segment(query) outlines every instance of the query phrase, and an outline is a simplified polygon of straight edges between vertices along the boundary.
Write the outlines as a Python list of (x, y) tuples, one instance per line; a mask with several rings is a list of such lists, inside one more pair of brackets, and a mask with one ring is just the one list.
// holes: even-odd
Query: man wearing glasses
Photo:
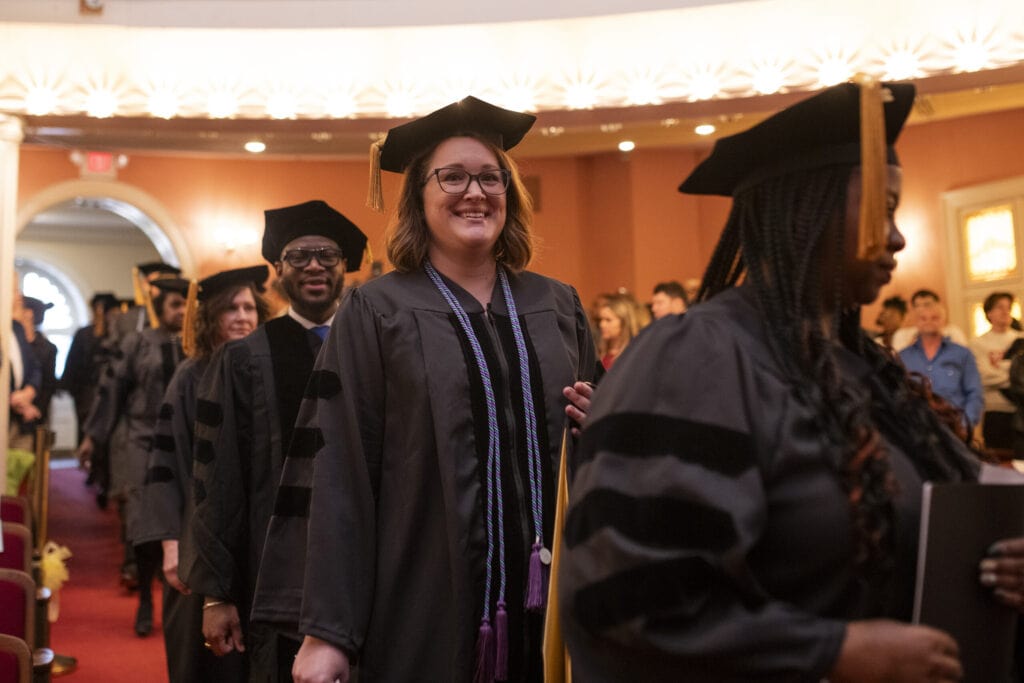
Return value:
[(223, 346), (212, 359), (198, 389), (193, 502), (196, 508), (181, 544), (180, 571), (189, 589), (204, 596), (203, 630), (209, 648), (219, 656), (234, 651), (245, 652), (253, 679), (280, 680), (279, 671), (288, 672), (300, 642), (265, 624), (249, 624), (249, 614), (266, 531), (272, 512), (285, 515), (290, 507), (302, 507), (304, 501), (288, 499), (286, 490), (274, 505), (284, 457), (290, 443), (303, 439), (306, 434), (294, 432), (295, 420), (321, 344), (337, 312), (346, 273), (360, 269), (367, 238), (351, 221), (321, 200), (288, 207), (266, 211), (262, 254), (275, 268), (281, 289), (290, 302), (286, 314), (267, 322), (246, 338)]

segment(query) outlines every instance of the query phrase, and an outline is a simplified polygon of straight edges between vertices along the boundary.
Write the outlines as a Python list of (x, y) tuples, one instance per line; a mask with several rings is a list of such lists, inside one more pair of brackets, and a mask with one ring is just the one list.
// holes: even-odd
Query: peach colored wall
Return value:
[[(941, 196), (945, 192), (1024, 174), (1024, 109), (909, 126), (900, 137), (897, 147), (904, 173), (901, 204), (896, 216), (898, 224), (903, 226), (908, 241), (907, 248), (897, 257), (899, 264), (892, 283), (883, 290), (879, 300), (899, 294), (907, 299), (916, 289), (929, 288), (947, 297), (945, 269), (949, 266), (946, 252), (944, 220)], [(879, 305), (864, 308), (862, 321), (872, 327)]]
[[(624, 286), (646, 301), (655, 282), (671, 278), (682, 279), (701, 275), (727, 216), (729, 201), (723, 198), (682, 196), (675, 191), (678, 184), (708, 152), (707, 148), (640, 149), (628, 155), (613, 153), (572, 157), (545, 157), (520, 160), (524, 175), (538, 177), (542, 194), (535, 224), (540, 243), (533, 269), (576, 286), (585, 305), (601, 292)], [(383, 259), (383, 233), (387, 218), (364, 207), (368, 169), (364, 160), (287, 160), (132, 154), (128, 166), (120, 171), (118, 180), (141, 189), (159, 200), (189, 238), (200, 276), (221, 268), (260, 260), (258, 246), (225, 256), (210, 236), (220, 222), (239, 222), (260, 232), (263, 210), (320, 197), (342, 210), (368, 233), (376, 258)], [(925, 285), (945, 295), (945, 246), (942, 228), (941, 193), (955, 189), (1024, 173), (1024, 109), (907, 127), (898, 145), (905, 171), (903, 203), (897, 216), (915, 238), (903, 255), (893, 282), (882, 295), (908, 294)], [(50, 186), (78, 176), (65, 151), (23, 146), (20, 163), (19, 203)], [(385, 203), (393, 208), (398, 192), (398, 175), (385, 173)], [(874, 320), (875, 307), (867, 307), (864, 320)]]

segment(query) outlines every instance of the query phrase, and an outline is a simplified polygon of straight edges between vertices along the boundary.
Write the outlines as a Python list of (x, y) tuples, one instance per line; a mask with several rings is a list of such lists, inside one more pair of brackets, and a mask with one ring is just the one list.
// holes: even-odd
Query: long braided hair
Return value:
[[(861, 330), (859, 308), (843, 310), (844, 209), (852, 166), (835, 166), (801, 171), (767, 180), (736, 193), (729, 218), (704, 277), (698, 299), (703, 301), (743, 280), (751, 287), (766, 324), (773, 353), (803, 403), (819, 407), (816, 418), (820, 436), (826, 443), (850, 506), (855, 564), (860, 576), (874, 585), (886, 586), (893, 567), (895, 482), (879, 428), (912, 458), (925, 479), (958, 480), (975, 476), (969, 465), (958, 456), (950, 434), (940, 426), (937, 417), (909, 383), (904, 368)], [(867, 388), (841, 381), (835, 340), (867, 361), (873, 372)]]

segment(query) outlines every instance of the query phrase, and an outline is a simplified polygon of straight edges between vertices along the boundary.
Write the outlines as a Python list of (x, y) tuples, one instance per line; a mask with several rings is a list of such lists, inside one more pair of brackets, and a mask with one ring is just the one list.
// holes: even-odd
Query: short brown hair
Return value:
[(218, 322), (221, 314), (230, 309), (233, 300), (240, 291), (247, 289), (252, 292), (256, 307), (258, 324), (262, 324), (269, 316), (269, 307), (266, 301), (252, 284), (244, 284), (234, 287), (228, 287), (213, 295), (198, 306), (195, 335), (195, 358), (203, 358), (211, 355), (220, 343)]
[[(396, 214), (387, 232), (386, 243), (388, 258), (399, 272), (408, 272), (420, 269), (427, 256), (430, 237), (425, 218), (422, 189), (428, 177), (426, 166), (440, 142), (412, 161), (405, 171)], [(510, 183), (506, 196), (506, 221), (494, 247), (494, 258), (516, 273), (525, 269), (532, 257), (533, 249), (532, 223), (533, 217), (532, 199), (524, 186), (516, 164), (506, 152), (485, 138), (475, 134), (468, 133), (456, 137), (468, 137), (479, 141), (495, 154), (500, 167), (510, 172)]]

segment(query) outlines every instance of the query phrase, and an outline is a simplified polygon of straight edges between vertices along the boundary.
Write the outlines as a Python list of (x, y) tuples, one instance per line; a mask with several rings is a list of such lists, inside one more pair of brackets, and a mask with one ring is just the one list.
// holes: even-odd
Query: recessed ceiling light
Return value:
[(256, 140), (250, 140), (245, 143), (244, 148), (248, 152), (256, 154), (261, 153), (266, 150), (266, 145), (262, 141)]
[(713, 134), (716, 130), (716, 128), (713, 124), (709, 124), (701, 124), (695, 127), (694, 132), (699, 135), (705, 136)]
[(634, 150), (636, 145), (633, 141), (629, 140), (624, 140), (618, 143), (618, 149), (623, 152), (629, 152)]

